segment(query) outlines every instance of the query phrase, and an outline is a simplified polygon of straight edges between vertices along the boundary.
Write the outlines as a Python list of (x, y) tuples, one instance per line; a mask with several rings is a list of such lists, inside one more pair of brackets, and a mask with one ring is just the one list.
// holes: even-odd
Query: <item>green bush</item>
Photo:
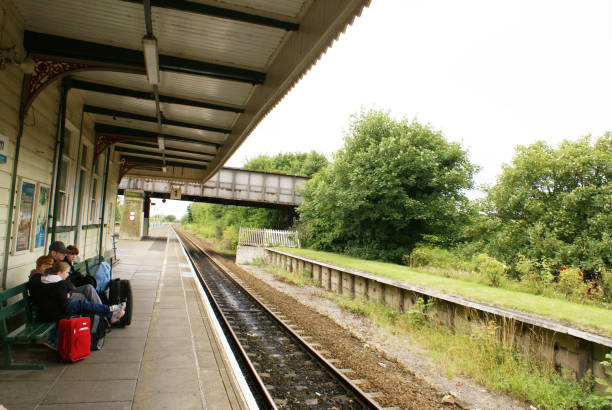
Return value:
[(555, 287), (566, 295), (571, 299), (571, 298), (580, 300), (586, 298), (589, 287), (584, 281), (583, 274), (580, 268), (574, 267), (567, 268), (562, 266), (558, 276), (558, 282)]
[(490, 285), (495, 286), (499, 286), (505, 271), (505, 266), (500, 262), (486, 254), (482, 253), (475, 257), (476, 267), (477, 271), (485, 275)]
[(444, 269), (448, 269), (468, 271), (475, 271), (475, 264), (470, 260), (468, 260), (463, 257), (445, 249), (426, 246), (418, 246), (409, 254), (402, 257), (404, 264), (413, 267), (424, 267), (429, 266)]

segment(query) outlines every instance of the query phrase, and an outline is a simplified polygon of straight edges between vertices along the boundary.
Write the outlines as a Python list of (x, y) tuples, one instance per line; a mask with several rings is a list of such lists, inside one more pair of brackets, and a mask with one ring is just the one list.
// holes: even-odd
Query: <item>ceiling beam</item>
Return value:
[[(258, 15), (205, 4), (190, 1), (180, 0), (151, 0), (150, 2), (153, 7), (175, 10), (204, 15), (243, 22), (291, 31), (295, 31), (299, 29), (299, 24), (292, 22)], [(132, 3), (143, 4), (143, 0), (124, 0)]]
[(125, 162), (142, 164), (157, 165), (161, 167), (168, 166), (197, 169), (201, 170), (206, 168), (206, 165), (199, 166), (194, 164), (182, 163), (170, 161), (165, 161), (165, 163), (160, 159), (159, 161), (154, 159), (131, 156), (125, 155), (120, 155), (121, 159), (125, 160)]
[[(157, 141), (152, 141), (148, 142), (143, 140), (131, 141), (126, 140), (121, 142), (117, 143), (117, 146), (121, 144), (126, 145), (145, 148), (158, 149), (158, 145)], [(166, 147), (165, 152), (173, 153), (175, 152), (182, 153), (199, 155), (213, 157), (216, 155), (204, 152), (195, 152), (172, 147)]]
[[(162, 159), (162, 152), (156, 152), (141, 150), (134, 149), (121, 146), (115, 146), (115, 152), (130, 154), (135, 154), (155, 156), (159, 155), (160, 159)], [(166, 153), (165, 158), (172, 160), (172, 159), (181, 160), (186, 160), (195, 162), (206, 163), (210, 162), (210, 160), (178, 156)]]
[[(69, 59), (81, 62), (91, 62), (126, 70), (132, 71), (136, 70), (144, 72), (144, 58), (141, 50), (135, 50), (85, 41), (72, 38), (52, 35), (26, 30), (24, 34), (24, 48), (33, 56)], [(260, 84), (264, 82), (266, 74), (258, 70), (248, 69), (159, 54), (159, 70), (204, 76), (221, 79), (256, 84)]]
[[(66, 87), (80, 90), (91, 91), (134, 98), (154, 101), (155, 97), (153, 93), (146, 91), (141, 91), (123, 88), (69, 78), (64, 81)], [(163, 95), (159, 95), (159, 101), (165, 103), (184, 105), (193, 107), (240, 113), (245, 111), (241, 108), (232, 106), (175, 97)]]
[[(149, 116), (114, 110), (90, 105), (83, 105), (83, 111), (89, 113), (136, 120), (155, 123), (157, 122), (157, 118)], [(190, 123), (165, 119), (162, 114), (162, 125), (169, 125), (187, 128), (220, 133), (228, 134), (232, 131), (228, 129)]]
[[(157, 137), (160, 136), (159, 133), (150, 131), (142, 130), (134, 128), (123, 127), (101, 123), (95, 123), (94, 127), (96, 135), (101, 134), (111, 136), (132, 137), (138, 140), (157, 141)], [(217, 149), (222, 145), (220, 144), (184, 137), (162, 134), (161, 136), (166, 140), (211, 146)]]

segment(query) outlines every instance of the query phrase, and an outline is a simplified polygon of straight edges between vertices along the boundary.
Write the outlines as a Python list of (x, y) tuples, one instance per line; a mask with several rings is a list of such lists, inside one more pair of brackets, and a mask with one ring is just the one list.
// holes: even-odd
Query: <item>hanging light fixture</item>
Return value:
[(154, 36), (145, 36), (142, 40), (145, 63), (146, 71), (148, 80), (150, 85), (155, 85), (159, 84), (160, 80), (159, 67), (158, 52), (157, 41)]

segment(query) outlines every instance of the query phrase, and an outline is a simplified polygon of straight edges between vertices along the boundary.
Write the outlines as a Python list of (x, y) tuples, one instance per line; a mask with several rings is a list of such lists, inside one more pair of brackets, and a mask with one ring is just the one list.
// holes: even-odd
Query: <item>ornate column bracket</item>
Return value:
[(120, 183), (121, 179), (133, 168), (139, 164), (132, 162), (121, 162), (120, 165), (118, 183)]
[(94, 158), (101, 154), (108, 147), (117, 142), (118, 142), (131, 138), (126, 136), (121, 136), (101, 134), (96, 134), (96, 145), (94, 153)]
[(101, 69), (101, 66), (82, 63), (61, 61), (52, 59), (34, 57), (35, 66), (33, 73), (27, 76), (26, 81), (26, 89), (22, 101), (22, 116), (26, 113), (36, 97), (41, 91), (55, 79), (64, 75), (69, 72), (78, 71), (88, 69)]

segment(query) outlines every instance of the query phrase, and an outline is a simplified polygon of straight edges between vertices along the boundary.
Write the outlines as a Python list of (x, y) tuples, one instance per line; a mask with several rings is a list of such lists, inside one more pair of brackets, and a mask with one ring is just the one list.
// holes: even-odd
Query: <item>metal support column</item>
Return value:
[[(23, 112), (23, 104), (20, 108), (18, 129), (16, 139), (16, 143), (13, 164), (11, 184), (9, 194), (9, 201), (7, 221), (5, 244), (2, 275), (2, 290), (6, 289), (6, 285), (8, 273), (8, 261), (10, 249), (12, 221), (15, 196), (18, 163), (19, 159), (21, 138), (23, 133), (23, 131), (25, 112)], [(22, 97), (26, 90), (27, 81), (25, 76), (22, 83)]]
[(143, 208), (143, 232), (142, 236), (145, 237), (149, 236), (150, 211), (151, 203), (151, 198), (149, 195), (145, 195), (144, 199)]

